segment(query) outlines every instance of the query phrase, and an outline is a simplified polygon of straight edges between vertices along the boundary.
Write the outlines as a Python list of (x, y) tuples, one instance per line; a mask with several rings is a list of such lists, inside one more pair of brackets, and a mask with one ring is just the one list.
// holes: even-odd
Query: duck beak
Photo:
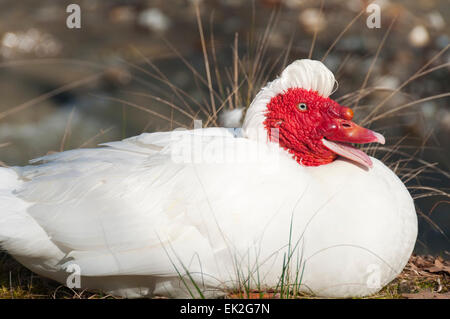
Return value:
[(360, 144), (376, 142), (381, 144), (385, 144), (385, 138), (381, 134), (362, 127), (349, 120), (335, 118), (332, 123), (328, 124), (325, 130), (324, 137), (322, 140), (323, 145), (333, 152), (344, 157), (359, 163), (366, 167), (371, 168), (373, 164), (369, 156), (362, 151), (349, 145), (349, 143), (356, 143)]
[(329, 140), (340, 142), (351, 143), (356, 143), (361, 144), (368, 143), (377, 142), (381, 144), (385, 144), (385, 140), (383, 135), (373, 131), (360, 126), (351, 121), (347, 120), (339, 119), (335, 119), (328, 127), (325, 132), (324, 137)]

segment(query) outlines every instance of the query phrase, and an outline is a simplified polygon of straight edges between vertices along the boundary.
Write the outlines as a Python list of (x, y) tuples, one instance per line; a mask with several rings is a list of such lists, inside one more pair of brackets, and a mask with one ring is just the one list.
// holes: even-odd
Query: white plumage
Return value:
[[(400, 273), (412, 252), (417, 234), (417, 219), (411, 196), (397, 176), (378, 160), (373, 159), (373, 169), (366, 170), (345, 159), (339, 159), (327, 165), (316, 167), (302, 167), (284, 150), (271, 143), (262, 144), (248, 136), (249, 126), (261, 126), (256, 120), (261, 114), (261, 110), (250, 107), (243, 129), (212, 128), (173, 132), (147, 133), (118, 142), (107, 143), (103, 148), (74, 150), (43, 157), (24, 167), (0, 168), (0, 244), (16, 259), (36, 273), (66, 283), (68, 264), (76, 264), (81, 269), (81, 288), (97, 288), (113, 294), (129, 297), (161, 295), (175, 297), (198, 296), (193, 280), (205, 296), (217, 296), (230, 289), (235, 289), (248, 279), (252, 288), (276, 287), (281, 275), (284, 257), (290, 256), (289, 283), (295, 282), (296, 275), (301, 275), (301, 290), (324, 296), (342, 297), (367, 295), (376, 292)], [(273, 97), (277, 81), (285, 83), (297, 65), (293, 65), (263, 91)], [(326, 88), (316, 79), (311, 88), (323, 88), (322, 95), (331, 94), (335, 80), (326, 73)], [(295, 63), (302, 68), (320, 69), (316, 61), (303, 60)], [(193, 139), (200, 149), (182, 157), (180, 150), (191, 149)], [(257, 157), (237, 156), (242, 150), (248, 154), (257, 149)], [(259, 93), (252, 105), (260, 106)]]

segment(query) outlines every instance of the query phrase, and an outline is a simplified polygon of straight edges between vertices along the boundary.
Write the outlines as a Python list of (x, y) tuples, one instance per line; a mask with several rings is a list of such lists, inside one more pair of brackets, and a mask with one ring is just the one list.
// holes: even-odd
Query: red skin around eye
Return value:
[[(339, 115), (342, 111), (348, 119), (353, 115), (331, 99), (322, 97), (316, 92), (298, 88), (291, 88), (283, 93), (273, 97), (267, 106), (266, 117), (264, 124), (268, 133), (268, 137), (272, 140), (272, 128), (279, 128), (279, 142), (280, 146), (289, 151), (297, 162), (306, 166), (317, 166), (329, 163), (336, 159), (337, 155), (325, 147), (321, 141), (323, 137), (323, 132), (331, 123), (331, 114)], [(308, 106), (306, 111), (299, 110), (298, 103), (304, 103)]]

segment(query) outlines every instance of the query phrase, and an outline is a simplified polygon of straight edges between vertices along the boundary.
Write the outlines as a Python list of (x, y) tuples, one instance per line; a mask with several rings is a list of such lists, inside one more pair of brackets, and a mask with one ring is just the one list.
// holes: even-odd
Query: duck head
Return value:
[(334, 75), (321, 62), (312, 60), (297, 60), (284, 70), (279, 78), (270, 83), (258, 93), (248, 110), (244, 121), (243, 130), (245, 135), (249, 138), (261, 138), (256, 132), (263, 130), (266, 139), (273, 141), (277, 140), (280, 146), (292, 154), (295, 160), (305, 166), (317, 166), (327, 164), (335, 160), (339, 155), (369, 168), (373, 166), (369, 156), (362, 151), (350, 145), (351, 142), (360, 144), (376, 142), (384, 144), (386, 139), (380, 134), (362, 127), (353, 122), (353, 111), (329, 98), (335, 85)]

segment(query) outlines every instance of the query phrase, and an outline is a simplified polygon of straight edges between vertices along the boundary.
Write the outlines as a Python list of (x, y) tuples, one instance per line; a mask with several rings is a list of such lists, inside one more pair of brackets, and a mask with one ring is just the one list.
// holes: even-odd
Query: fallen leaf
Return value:
[(436, 258), (433, 266), (424, 269), (427, 271), (433, 273), (437, 273), (442, 272), (446, 273), (450, 275), (450, 266), (445, 265), (442, 259)]

